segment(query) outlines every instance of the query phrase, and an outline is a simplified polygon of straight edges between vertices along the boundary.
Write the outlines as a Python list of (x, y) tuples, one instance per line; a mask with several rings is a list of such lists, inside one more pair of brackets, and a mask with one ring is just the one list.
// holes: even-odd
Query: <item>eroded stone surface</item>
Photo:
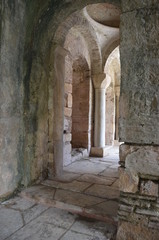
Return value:
[(126, 12), (138, 9), (144, 8), (148, 8), (152, 7), (157, 6), (158, 2), (157, 0), (148, 0), (140, 1), (136, 0), (132, 1), (126, 0), (127, 1), (123, 0), (121, 2), (122, 4), (122, 8), (123, 12)]
[(158, 238), (158, 231), (151, 229), (145, 228), (144, 226), (131, 224), (131, 223), (124, 222), (120, 222), (118, 229), (117, 238), (117, 240), (143, 240), (143, 239), (147, 240), (151, 239), (153, 240), (157, 240)]
[(158, 183), (156, 183), (152, 181), (149, 180), (145, 181), (144, 180), (141, 182), (140, 189), (140, 193), (144, 195), (154, 196), (158, 197)]
[(138, 191), (139, 179), (139, 178), (136, 172), (132, 173), (128, 170), (123, 168), (120, 168), (119, 181), (119, 187), (120, 191), (132, 193), (136, 193)]
[[(140, 144), (159, 144), (159, 134), (158, 130), (159, 126), (159, 96), (158, 80), (158, 75), (159, 71), (157, 62), (158, 60), (158, 47), (159, 43), (158, 38), (158, 31), (159, 21), (157, 1), (127, 1), (123, 1), (123, 6), (132, 10), (132, 4), (135, 8), (134, 11), (130, 11), (122, 15), (121, 20), (121, 38), (120, 49), (122, 65), (122, 82), (120, 104), (120, 118), (119, 129), (121, 141), (126, 142)], [(146, 16), (150, 16), (148, 20)], [(136, 10), (141, 5), (142, 7)]]
[(159, 149), (158, 147), (146, 146), (130, 146), (129, 152), (127, 154), (125, 160), (125, 165), (127, 169), (129, 169), (130, 172), (134, 172), (138, 174), (149, 175), (155, 176), (158, 177), (159, 175)]

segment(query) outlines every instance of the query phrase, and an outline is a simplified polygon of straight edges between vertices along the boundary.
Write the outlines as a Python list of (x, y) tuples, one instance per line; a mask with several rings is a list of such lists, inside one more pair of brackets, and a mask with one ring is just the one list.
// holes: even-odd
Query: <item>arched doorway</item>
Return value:
[[(91, 86), (90, 73), (88, 64), (86, 60), (83, 56), (79, 56), (77, 59), (73, 60), (66, 56), (65, 82), (64, 103), (64, 161), (63, 165), (66, 166), (76, 160), (82, 156), (88, 156), (89, 151), (91, 143), (91, 103), (90, 95), (91, 93)], [(82, 155), (79, 154), (82, 152)]]
[(73, 104), (72, 107), (72, 148), (84, 148), (89, 149), (90, 142), (89, 117), (89, 102), (90, 78), (90, 74), (88, 66), (86, 60), (81, 57), (80, 58), (76, 60), (73, 64), (73, 75), (72, 80), (73, 78), (72, 91)]

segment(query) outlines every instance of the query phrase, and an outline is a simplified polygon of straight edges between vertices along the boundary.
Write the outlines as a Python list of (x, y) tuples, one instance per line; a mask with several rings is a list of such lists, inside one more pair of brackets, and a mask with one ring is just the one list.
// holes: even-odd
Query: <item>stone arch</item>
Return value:
[(105, 135), (106, 141), (106, 145), (117, 145), (118, 143), (118, 128), (119, 108), (119, 104), (120, 84), (120, 76), (121, 72), (120, 67), (120, 63), (119, 46), (112, 51), (107, 60), (105, 67), (105, 72), (108, 79), (109, 77), (109, 84), (106, 89), (106, 130)]
[(117, 39), (113, 39), (107, 44), (103, 50), (102, 57), (103, 55), (103, 63), (102, 65), (103, 71), (108, 58), (115, 48), (116, 48), (120, 45), (120, 41), (119, 36), (118, 34)]
[[(57, 52), (64, 52), (63, 58), (64, 64), (63, 77), (62, 81), (66, 82), (64, 91), (65, 97), (64, 106), (62, 105), (62, 101), (60, 106), (64, 109), (64, 139), (68, 139), (63, 143), (65, 160), (61, 154), (61, 158), (56, 158), (58, 163), (54, 166), (57, 168), (61, 168), (62, 164), (67, 165), (72, 161), (71, 156), (71, 148), (72, 150), (71, 141), (71, 132), (72, 128), (70, 122), (72, 111), (70, 104), (68, 108), (68, 98), (71, 99), (72, 97), (70, 92), (66, 92), (66, 89), (70, 89), (67, 91), (71, 91), (72, 86), (70, 84), (70, 79), (69, 75), (70, 75), (72, 71), (72, 67), (75, 66), (74, 63), (80, 63), (81, 69), (85, 75), (83, 80), (86, 82), (82, 84), (87, 86), (86, 92), (86, 96), (88, 99), (87, 113), (85, 114), (86, 122), (87, 122), (85, 126), (79, 126), (80, 130), (77, 135), (81, 134), (81, 139), (86, 137), (86, 141), (84, 145), (79, 141), (79, 145), (73, 135), (72, 141), (76, 142), (73, 147), (82, 147), (86, 148), (89, 152), (91, 146), (92, 136), (92, 126), (91, 124), (93, 120), (92, 109), (92, 97), (89, 96), (93, 94), (90, 72), (91, 68), (91, 61), (90, 52), (88, 48), (88, 43), (86, 39), (83, 35), (85, 28), (82, 33), (80, 32), (79, 29), (82, 29), (78, 26), (71, 28), (66, 37), (62, 48), (57, 46)], [(82, 93), (81, 89), (76, 89), (77, 95)], [(86, 107), (86, 105), (80, 100), (81, 107)], [(75, 117), (77, 121), (79, 112), (75, 112)], [(62, 124), (62, 122), (56, 122), (56, 124)], [(59, 167), (59, 162), (60, 160), (62, 163)], [(59, 60), (55, 57), (55, 62)], [(74, 131), (74, 135), (78, 133)], [(83, 64), (81, 63), (83, 59)], [(76, 67), (76, 72), (78, 72)], [(61, 72), (62, 72), (60, 68), (59, 70)], [(89, 98), (91, 99), (89, 102)], [(62, 98), (62, 92), (61, 95)], [(57, 74), (58, 75), (58, 70)]]
[(66, 36), (68, 35), (68, 32), (72, 32), (75, 31), (79, 34), (84, 38), (87, 45), (88, 50), (90, 55), (91, 63), (91, 68), (92, 74), (96, 74), (101, 72), (102, 70), (102, 58), (100, 49), (98, 44), (98, 40), (94, 30), (84, 15), (83, 10), (79, 11), (81, 12), (76, 12), (69, 17), (64, 23), (60, 25), (56, 32), (54, 40), (54, 43), (60, 45), (60, 46), (64, 46)]
[[(58, 74), (57, 68), (59, 63), (63, 62), (66, 55), (70, 54), (59, 41), (54, 41), (57, 29), (69, 16), (77, 11), (79, 11), (89, 4), (104, 2), (120, 6), (117, 0), (87, 0), (85, 1), (66, 3), (62, 3), (61, 1), (45, 3), (44, 6), (33, 6), (34, 11), (31, 11), (31, 15), (28, 19), (27, 27), (28, 29), (24, 52), (24, 70), (23, 74), (24, 86), (24, 103), (28, 102), (28, 107), (25, 111), (26, 116), (30, 117), (24, 119), (25, 133), (24, 146), (27, 146), (24, 151), (24, 161), (30, 165), (32, 164), (36, 165), (40, 155), (34, 155), (37, 147), (40, 148), (37, 144), (36, 134), (40, 134), (40, 144), (42, 142), (46, 151), (43, 157), (41, 170), (36, 174), (41, 174), (43, 170), (47, 173), (44, 168), (49, 168), (49, 176), (56, 174), (53, 170), (53, 164), (57, 166), (58, 171), (57, 175), (62, 175), (62, 168), (61, 159), (63, 159), (63, 154), (61, 150), (63, 147), (63, 114), (64, 104), (62, 101), (64, 92), (64, 88), (63, 84), (64, 80), (64, 69), (61, 65), (61, 72)], [(36, 106), (32, 106), (32, 97), (29, 90), (32, 89), (34, 85), (34, 81), (31, 81), (31, 79), (39, 80), (36, 76), (37, 69), (36, 66), (40, 63), (43, 69), (41, 76), (41, 87), (37, 93), (38, 93), (39, 98), (37, 98)], [(44, 116), (47, 120), (48, 126), (39, 128), (40, 114)], [(36, 123), (36, 130), (28, 131), (28, 119), (30, 123)], [(45, 98), (40, 100), (41, 93), (44, 85), (46, 87)], [(37, 112), (35, 108), (42, 101), (43, 105), (41, 106), (42, 112)], [(34, 144), (30, 146), (29, 139), (34, 139)], [(62, 107), (58, 109), (55, 108), (58, 104)], [(54, 159), (60, 159), (60, 161), (55, 163)], [(41, 132), (45, 132), (45, 136), (41, 136)], [(32, 176), (28, 181), (35, 180)], [(55, 8), (57, 14), (55, 15)], [(29, 9), (30, 11), (30, 6), (28, 4)], [(60, 77), (57, 75), (60, 74)]]

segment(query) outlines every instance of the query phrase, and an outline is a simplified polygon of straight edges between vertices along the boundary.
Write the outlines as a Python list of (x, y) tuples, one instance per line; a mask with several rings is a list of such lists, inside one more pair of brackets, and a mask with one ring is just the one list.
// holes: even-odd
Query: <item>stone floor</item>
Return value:
[(14, 198), (1, 204), (0, 205), (0, 240), (64, 240), (107, 240), (114, 239), (116, 232), (116, 227), (112, 225), (97, 221), (84, 218), (66, 211), (34, 203), (25, 199), (18, 197)]
[(107, 240), (114, 239), (116, 228), (117, 219), (118, 201), (119, 194), (118, 187), (118, 167), (119, 155), (117, 147), (108, 147), (108, 153), (106, 157), (102, 158), (84, 158), (77, 161), (64, 168), (64, 173), (61, 179), (48, 179), (21, 192), (20, 196), (10, 200), (0, 205), (0, 240), (10, 240), (37, 239), (41, 240), (45, 239), (60, 240), (88, 240)]

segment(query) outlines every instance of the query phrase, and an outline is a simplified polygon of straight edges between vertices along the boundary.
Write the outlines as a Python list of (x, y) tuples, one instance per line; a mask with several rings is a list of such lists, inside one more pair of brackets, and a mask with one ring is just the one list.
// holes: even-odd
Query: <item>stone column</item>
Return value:
[(105, 89), (95, 89), (95, 128), (94, 141), (94, 145), (95, 147), (99, 147), (101, 148), (105, 147)]
[(123, 13), (121, 19), (121, 41), (120, 45), (121, 61), (121, 74), (122, 78), (120, 100), (119, 140), (126, 143), (120, 146), (120, 171), (119, 184), (120, 188), (119, 223), (117, 236), (117, 240), (125, 240), (129, 239), (134, 240), (139, 240), (158, 239), (159, 223), (159, 194), (158, 190), (159, 184), (159, 98), (159, 69), (158, 65), (159, 53), (159, 10), (158, 1), (147, 0), (143, 1), (136, 1), (122, 0), (122, 9)]
[(102, 74), (100, 78), (98, 78), (98, 79), (94, 85), (95, 87), (95, 114), (94, 133), (94, 147), (91, 148), (91, 154), (92, 156), (103, 157), (105, 154), (105, 97), (106, 85), (104, 81), (105, 79), (105, 74)]
[(116, 86), (115, 89), (115, 125), (114, 138), (113, 145), (118, 146), (119, 144), (119, 136), (118, 132), (119, 116), (119, 102), (120, 90), (120, 86)]

